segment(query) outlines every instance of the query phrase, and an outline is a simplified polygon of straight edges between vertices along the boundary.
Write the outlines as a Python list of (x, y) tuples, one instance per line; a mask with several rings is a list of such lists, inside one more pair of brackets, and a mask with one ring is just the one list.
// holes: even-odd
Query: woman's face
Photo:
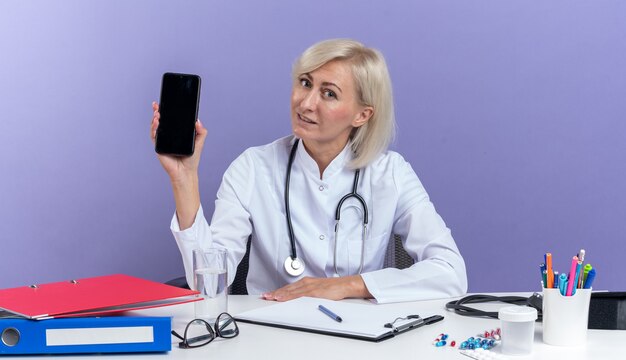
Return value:
[(310, 73), (301, 74), (296, 80), (293, 86), (291, 100), (291, 114), (293, 131), (296, 136), (302, 139), (308, 147), (316, 146), (321, 149), (326, 148), (330, 145), (342, 149), (348, 141), (352, 129), (361, 126), (367, 122), (372, 114), (373, 108), (359, 104), (354, 80), (349, 65), (340, 61), (331, 61)]

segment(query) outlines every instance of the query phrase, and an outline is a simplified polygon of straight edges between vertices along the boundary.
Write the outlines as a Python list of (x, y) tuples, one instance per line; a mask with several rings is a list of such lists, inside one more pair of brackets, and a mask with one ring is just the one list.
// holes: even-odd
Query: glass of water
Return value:
[(193, 251), (194, 289), (200, 292), (200, 296), (204, 299), (195, 302), (195, 317), (201, 319), (212, 322), (222, 313), (227, 312), (227, 294), (228, 290), (227, 269), (227, 252), (225, 249), (212, 248), (208, 249), (197, 249)]

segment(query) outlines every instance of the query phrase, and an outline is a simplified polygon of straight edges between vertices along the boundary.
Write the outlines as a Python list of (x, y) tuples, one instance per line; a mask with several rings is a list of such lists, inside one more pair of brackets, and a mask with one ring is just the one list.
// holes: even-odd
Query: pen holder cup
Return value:
[(581, 346), (585, 344), (587, 337), (588, 319), (591, 293), (591, 289), (576, 289), (575, 295), (569, 296), (563, 296), (558, 289), (543, 289), (543, 304), (542, 308), (543, 320), (543, 342), (547, 344), (559, 346)]
[(211, 249), (199, 249), (193, 250), (194, 289), (199, 291), (203, 300), (195, 302), (195, 317), (212, 322), (222, 313), (227, 311), (227, 294), (228, 290), (227, 267), (227, 251), (223, 249), (209, 248)]

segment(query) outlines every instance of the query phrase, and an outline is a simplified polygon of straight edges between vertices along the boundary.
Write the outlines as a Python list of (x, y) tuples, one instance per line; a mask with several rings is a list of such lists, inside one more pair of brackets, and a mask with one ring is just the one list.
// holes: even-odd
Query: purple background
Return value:
[(399, 133), (394, 147), (412, 163), (453, 234), (466, 260), (471, 292), (538, 290), (540, 264), (544, 251), (554, 252), (556, 269), (565, 270), (569, 259), (583, 246), (591, 263), (598, 269), (597, 289), (626, 290), (623, 261), (626, 233), (624, 179), (626, 175), (626, 2), (620, 1), (354, 1), (324, 2), (298, 1), (14, 1), (0, 1), (0, 272), (0, 288), (121, 272), (164, 282), (183, 273), (182, 262), (168, 226), (174, 210), (169, 181), (156, 158), (149, 137), (152, 100), (158, 100), (161, 74), (166, 71), (197, 73), (203, 77), (200, 117), (210, 132), (201, 167), (202, 202), (211, 214), (216, 191), (226, 166), (247, 147), (262, 144), (289, 133), (290, 68), (293, 61), (308, 45), (326, 38), (351, 37), (383, 51), (393, 78)]

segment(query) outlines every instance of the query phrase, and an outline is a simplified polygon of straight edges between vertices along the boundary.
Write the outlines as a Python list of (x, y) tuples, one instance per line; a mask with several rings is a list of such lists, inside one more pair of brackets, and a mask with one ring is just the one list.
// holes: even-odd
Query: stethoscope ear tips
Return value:
[(291, 256), (290, 256), (285, 259), (284, 265), (285, 269), (289, 275), (294, 276), (299, 276), (303, 274), (305, 267), (304, 263), (299, 259), (298, 258), (292, 259)]

